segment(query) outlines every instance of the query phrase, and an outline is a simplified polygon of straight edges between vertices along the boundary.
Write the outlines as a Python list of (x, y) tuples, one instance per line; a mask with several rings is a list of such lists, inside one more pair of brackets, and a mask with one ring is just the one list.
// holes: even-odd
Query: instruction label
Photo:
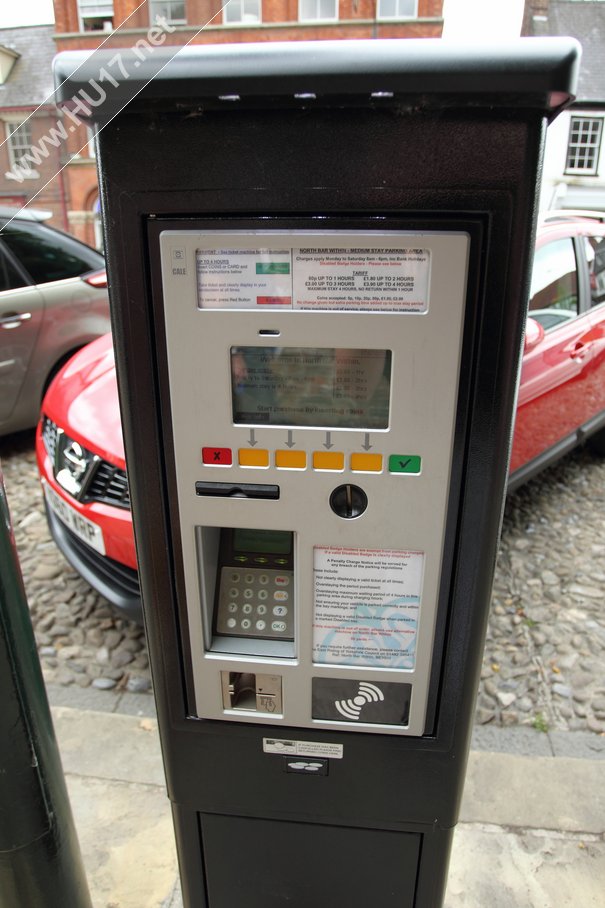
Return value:
[(430, 252), (422, 249), (395, 250), (382, 248), (370, 249), (332, 249), (302, 248), (293, 250), (294, 304), (295, 309), (395, 311), (423, 313), (427, 311), (430, 264)]
[(326, 742), (308, 741), (303, 741), (284, 739), (263, 738), (263, 751), (266, 753), (271, 753), (295, 756), (342, 759), (344, 750), (343, 745)]
[(314, 600), (313, 651), (315, 663), (398, 669), (414, 669), (424, 561), (423, 552), (319, 546), (314, 548)]
[(198, 300), (200, 308), (225, 309), (292, 308), (291, 249), (220, 249), (197, 250), (196, 262), (198, 289)]
[(424, 249), (300, 247), (287, 249), (279, 248), (232, 249), (226, 248), (197, 249), (196, 264), (199, 308), (207, 309), (273, 309), (370, 311), (422, 313), (428, 311), (430, 270), (430, 252)]

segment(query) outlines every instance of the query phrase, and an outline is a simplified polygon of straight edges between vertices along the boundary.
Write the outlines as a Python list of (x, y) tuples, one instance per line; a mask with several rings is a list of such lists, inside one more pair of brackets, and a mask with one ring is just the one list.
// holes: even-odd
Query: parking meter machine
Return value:
[[(145, 59), (122, 52), (129, 80), (103, 83), (105, 95), (89, 112), (96, 125), (118, 375), (145, 616), (169, 795), (172, 799), (185, 905), (215, 908), (438, 906), (443, 901), (450, 844), (459, 809), (504, 494), (533, 238), (534, 199), (546, 124), (571, 98), (578, 56), (574, 41), (549, 40), (473, 49), (429, 41), (330, 42), (160, 49)], [(59, 56), (57, 74), (66, 107), (109, 58)]]

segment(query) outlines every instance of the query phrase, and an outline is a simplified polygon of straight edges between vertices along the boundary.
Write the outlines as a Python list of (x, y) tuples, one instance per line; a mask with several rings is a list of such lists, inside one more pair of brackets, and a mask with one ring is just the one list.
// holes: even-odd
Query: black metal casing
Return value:
[[(461, 48), (434, 41), (389, 41), (190, 48), (171, 61), (167, 47), (132, 71), (132, 79), (98, 103), (92, 116), (99, 123), (98, 150), (117, 368), (147, 632), (169, 796), (173, 804), (185, 905), (213, 908), (410, 906), (434, 908), (443, 902), (451, 840), (461, 799), (503, 504), (533, 244), (536, 188), (547, 122), (572, 98), (579, 49), (572, 40), (521, 41), (508, 47)], [(262, 226), (293, 228), (464, 230), (471, 236), (471, 256), (446, 542), (426, 733), (416, 738), (304, 729), (304, 740), (343, 742), (346, 757), (330, 762), (328, 775), (310, 777), (284, 772), (282, 757), (262, 753), (267, 727), (192, 718), (192, 683), (177, 516), (158, 247), (160, 231), (169, 228), (246, 228)], [(64, 105), (96, 75), (104, 57), (59, 56), (56, 75)], [(300, 729), (279, 729), (280, 736), (300, 737)]]

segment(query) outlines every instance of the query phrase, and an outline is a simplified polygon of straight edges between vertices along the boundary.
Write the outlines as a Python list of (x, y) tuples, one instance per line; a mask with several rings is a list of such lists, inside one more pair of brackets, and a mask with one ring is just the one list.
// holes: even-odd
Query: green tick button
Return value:
[(394, 454), (389, 456), (389, 473), (417, 474), (421, 474), (421, 457), (417, 455), (410, 455)]

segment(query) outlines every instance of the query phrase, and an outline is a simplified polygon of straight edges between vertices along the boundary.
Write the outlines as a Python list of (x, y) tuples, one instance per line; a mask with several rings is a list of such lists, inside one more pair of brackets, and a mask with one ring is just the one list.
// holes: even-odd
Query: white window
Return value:
[(299, 21), (333, 21), (338, 19), (338, 0), (299, 0)]
[(186, 5), (185, 0), (149, 0), (149, 12), (151, 24), (156, 23), (158, 17), (172, 24), (186, 24)]
[(599, 161), (599, 156), (603, 127), (603, 117), (579, 117), (571, 116), (569, 140), (567, 150), (566, 173), (579, 173), (587, 175), (596, 175)]
[(417, 0), (378, 0), (377, 18), (381, 19), (394, 19), (417, 18)]
[(260, 23), (262, 21), (261, 8), (261, 0), (229, 0), (223, 10), (223, 22), (226, 24), (233, 24), (237, 23), (250, 24)]
[[(29, 122), (21, 123), (6, 123), (6, 131), (7, 135), (9, 156), (11, 167), (18, 163), (26, 153), (30, 151), (32, 143), (32, 139), (31, 126)], [(31, 165), (30, 161), (23, 164), (29, 169)]]
[(111, 31), (113, 27), (113, 0), (78, 0), (78, 12), (80, 27), (80, 31)]

